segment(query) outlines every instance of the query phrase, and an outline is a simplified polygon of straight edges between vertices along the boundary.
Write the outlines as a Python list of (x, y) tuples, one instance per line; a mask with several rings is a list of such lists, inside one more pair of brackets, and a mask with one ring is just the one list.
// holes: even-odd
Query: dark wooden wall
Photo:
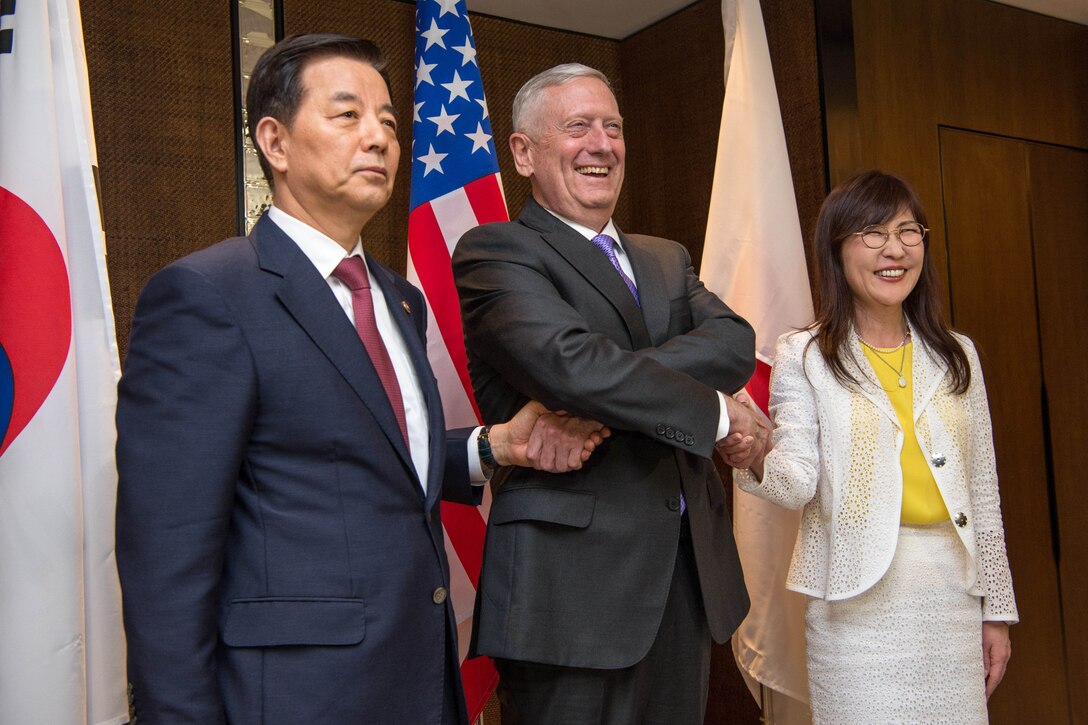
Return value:
[(1088, 723), (1088, 634), (1084, 626), (1088, 593), (1088, 542), (1079, 501), (1088, 391), (1081, 379), (1088, 347), (1077, 323), (1088, 304), (1083, 292), (1088, 256), (1078, 229), (1088, 216), (1088, 28), (982, 0), (818, 0), (831, 177), (837, 181), (858, 169), (874, 167), (903, 174), (915, 184), (927, 209), (932, 233), (929, 250), (945, 282), (944, 292), (954, 324), (974, 338), (980, 349), (989, 391), (1010, 558), (1022, 623), (1012, 629), (1013, 657), (1007, 678), (990, 703), (994, 723)]

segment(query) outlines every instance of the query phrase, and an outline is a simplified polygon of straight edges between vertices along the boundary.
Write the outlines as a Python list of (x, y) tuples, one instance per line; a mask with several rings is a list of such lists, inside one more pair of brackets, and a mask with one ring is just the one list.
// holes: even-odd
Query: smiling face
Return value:
[[(881, 249), (869, 249), (858, 235), (853, 235), (844, 240), (841, 247), (841, 256), (844, 275), (853, 296), (855, 308), (859, 315), (882, 318), (892, 313), (901, 316), (903, 302), (914, 288), (920, 277), (926, 246), (921, 243), (912, 247), (903, 245), (896, 234), (892, 234)], [(901, 211), (882, 224), (889, 229), (895, 229), (904, 224), (916, 221), (910, 211)]]
[(534, 198), (548, 210), (600, 232), (612, 216), (623, 183), (625, 152), (622, 123), (615, 97), (607, 86), (597, 78), (580, 77), (543, 90), (526, 125), (529, 132), (512, 134), (510, 143), (518, 173), (531, 179)]
[(274, 202), (284, 211), (318, 229), (342, 244), (353, 246), (361, 228), (390, 198), (399, 161), (399, 147), (396, 137), (396, 118), (385, 81), (372, 65), (350, 58), (333, 56), (310, 61), (302, 71), (303, 98), (290, 127), (271, 117), (262, 118), (257, 127), (258, 140), (275, 176)]

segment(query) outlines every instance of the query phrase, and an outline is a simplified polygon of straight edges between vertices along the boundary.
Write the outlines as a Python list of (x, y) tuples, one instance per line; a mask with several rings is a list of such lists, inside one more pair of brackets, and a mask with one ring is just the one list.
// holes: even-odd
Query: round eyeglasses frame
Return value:
[(851, 233), (847, 236), (859, 236), (867, 248), (874, 249), (881, 249), (893, 233), (903, 246), (914, 247), (920, 244), (930, 230), (919, 223), (915, 222), (904, 224), (897, 228), (889, 229), (882, 225), (870, 225), (860, 231)]

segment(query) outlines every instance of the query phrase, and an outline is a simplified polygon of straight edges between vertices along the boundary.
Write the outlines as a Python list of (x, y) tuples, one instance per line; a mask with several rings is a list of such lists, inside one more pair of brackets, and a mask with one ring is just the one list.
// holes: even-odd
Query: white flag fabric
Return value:
[[(759, 0), (723, 0), (726, 47), (726, 85), (707, 233), (700, 275), (705, 284), (752, 324), (757, 334), (757, 371), (747, 389), (766, 413), (769, 370), (778, 336), (811, 323), (813, 314), (801, 232), (780, 111)], [(808, 699), (804, 644), (803, 596), (786, 590), (785, 579), (800, 518), (798, 512), (780, 508), (734, 488), (734, 528), (753, 607), (733, 638), (734, 650), (740, 670), (771, 689), (805, 703)]]
[(114, 412), (119, 369), (95, 176), (95, 158), (84, 47), (77, 0), (0, 0), (0, 723), (122, 723), (128, 720), (120, 594), (114, 558), (114, 514), (116, 485)]

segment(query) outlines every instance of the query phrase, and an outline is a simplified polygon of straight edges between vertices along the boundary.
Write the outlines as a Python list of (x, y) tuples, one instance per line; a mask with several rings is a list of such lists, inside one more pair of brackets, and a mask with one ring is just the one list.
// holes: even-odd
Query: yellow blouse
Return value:
[[(914, 427), (912, 407), (912, 380), (911, 375), (912, 345), (908, 342), (904, 347), (888, 352), (878, 352), (866, 345), (861, 346), (873, 369), (890, 399), (904, 434), (904, 442), (900, 458), (903, 475), (903, 492), (901, 514), (901, 522), (911, 524), (930, 524), (948, 520), (950, 516), (925, 457), (919, 445)], [(899, 387), (900, 365), (902, 364), (902, 376), (907, 383), (905, 387)]]

